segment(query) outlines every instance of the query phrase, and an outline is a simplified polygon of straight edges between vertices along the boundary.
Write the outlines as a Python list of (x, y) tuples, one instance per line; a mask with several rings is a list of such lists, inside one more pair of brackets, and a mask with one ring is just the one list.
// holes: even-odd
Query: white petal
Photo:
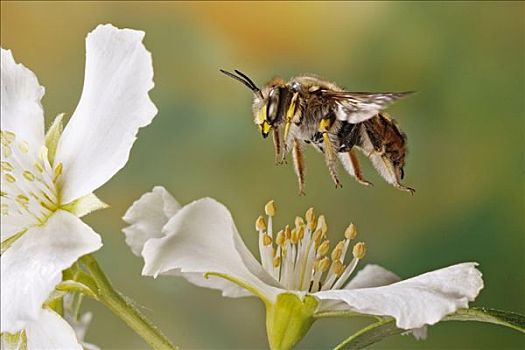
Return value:
[[(401, 280), (398, 276), (378, 265), (368, 264), (361, 270), (345, 285), (343, 289), (352, 289), (378, 287), (388, 285)], [(340, 300), (329, 300), (321, 300), (318, 308), (318, 312), (341, 310), (345, 310), (348, 309), (348, 305), (344, 302)]]
[(17, 64), (14, 59), (10, 50), (1, 49), (1, 115), (2, 119), (1, 130), (8, 130), (15, 133), (17, 138), (28, 142), (32, 151), (37, 152), (44, 141), (44, 118), (41, 100), (44, 94), (45, 90), (39, 83), (37, 78), (33, 72), (21, 64)]
[(82, 350), (82, 346), (78, 341), (74, 331), (68, 323), (52, 310), (42, 309), (37, 320), (28, 322), (26, 327), (27, 345), (27, 350), (70, 350), (77, 349)]
[(481, 274), (476, 268), (477, 263), (463, 263), (420, 275), (400, 282), (380, 287), (345, 290), (332, 290), (320, 292), (313, 294), (323, 300), (341, 300), (347, 304), (349, 310), (366, 314), (382, 316), (393, 316), (396, 320), (396, 325), (403, 329), (409, 329), (416, 328), (437, 323), (446, 315), (454, 312), (458, 309), (468, 307), (468, 302), (474, 300), (483, 286)]
[[(151, 239), (146, 243), (142, 252), (145, 260), (143, 274), (155, 276), (169, 271), (182, 274), (191, 273), (186, 277), (198, 285), (203, 285), (203, 279), (195, 280), (196, 276), (211, 272), (224, 274), (232, 277), (255, 288), (270, 301), (274, 301), (277, 294), (282, 291), (275, 280), (266, 272), (253, 256), (241, 240), (230, 213), (223, 205), (209, 198), (205, 198), (194, 202), (182, 208), (166, 225), (163, 230), (166, 237), (155, 239)], [(205, 285), (210, 288), (221, 289), (225, 296), (244, 295), (244, 292), (235, 292), (236, 287), (228, 283), (228, 289), (224, 289), (225, 284), (218, 278), (210, 276), (209, 282)]]
[(392, 272), (378, 265), (369, 264), (367, 265), (355, 275), (355, 276), (343, 289), (348, 289), (369, 288), (383, 286), (391, 284), (395, 282), (399, 282), (401, 278)]
[(126, 237), (126, 241), (135, 255), (140, 256), (145, 242), (149, 239), (154, 238), (158, 238), (163, 236), (162, 229), (168, 221), (181, 207), (174, 198), (164, 187), (156, 186), (152, 191), (144, 194), (136, 201), (132, 205), (125, 213), (123, 220), (130, 225), (122, 230)]
[(158, 111), (147, 94), (153, 87), (153, 70), (151, 56), (142, 43), (144, 32), (127, 29), (118, 29), (110, 25), (100, 25), (86, 37), (86, 62), (84, 86), (79, 103), (64, 131), (60, 140), (55, 158), (57, 162), (63, 162), (63, 172), (60, 178), (62, 189), (62, 201), (66, 203), (92, 192), (110, 179), (125, 165), (139, 128), (148, 125)]
[(79, 219), (68, 212), (60, 210), (52, 215), (44, 226), (32, 227), (8, 249), (1, 255), (1, 332), (15, 333), (24, 328), (27, 321), (34, 320), (39, 316), (42, 305), (54, 288), (62, 280), (62, 271), (70, 266), (80, 257), (98, 249), (102, 246), (100, 236)]

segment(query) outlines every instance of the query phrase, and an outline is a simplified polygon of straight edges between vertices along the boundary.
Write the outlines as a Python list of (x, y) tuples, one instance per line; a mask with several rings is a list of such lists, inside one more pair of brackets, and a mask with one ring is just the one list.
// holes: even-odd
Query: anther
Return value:
[(275, 268), (280, 266), (281, 262), (281, 258), (280, 256), (276, 256), (273, 260), (273, 265)]
[(300, 227), (296, 229), (299, 241), (303, 239), (304, 237), (304, 233), (305, 231), (304, 226), (300, 226)]
[(317, 252), (320, 257), (325, 256), (328, 252), (330, 247), (330, 243), (329, 240), (325, 240), (319, 247)]
[(339, 260), (335, 260), (334, 262), (333, 260), (333, 271), (337, 277), (340, 277), (343, 273), (345, 269), (345, 267)]
[(312, 236), (312, 239), (316, 244), (317, 247), (319, 245), (322, 238), (323, 238), (322, 231), (319, 229), (315, 231)]
[(263, 237), (263, 244), (264, 246), (268, 246), (272, 244), (272, 239), (268, 234), (264, 234)]
[(263, 216), (259, 216), (256, 221), (255, 226), (257, 231), (262, 231), (266, 230), (266, 224), (265, 220)]
[(320, 260), (318, 265), (319, 271), (320, 271), (324, 272), (328, 270), (330, 266), (330, 259), (326, 257), (324, 257), (324, 258)]
[(6, 161), (2, 161), (0, 164), (1, 164), (1, 170), (7, 172), (12, 171), (13, 169), (13, 167), (10, 163)]
[(293, 244), (298, 244), (300, 240), (299, 239), (298, 233), (296, 229), (295, 228), (291, 230), (291, 238), (290, 238)]
[(41, 163), (40, 162), (36, 162), (34, 165), (34, 166), (37, 170), (38, 172), (43, 173), (44, 171), (44, 169)]
[(22, 194), (21, 194), (17, 196), (16, 200), (21, 206), (26, 207), (29, 202), (29, 198), (26, 196)]
[(291, 239), (292, 233), (289, 225), (286, 225), (284, 231), (284, 232), (286, 239)]
[(35, 180), (35, 176), (29, 171), (27, 170), (23, 172), (23, 176), (26, 180), (31, 181), (31, 182)]
[(357, 259), (363, 259), (365, 255), (366, 251), (366, 247), (364, 242), (360, 242), (356, 244), (355, 244), (353, 248), (353, 256)]
[(12, 183), (16, 182), (16, 178), (10, 174), (5, 174), (4, 177), (7, 182)]
[(324, 215), (319, 215), (317, 225), (322, 231), (325, 236), (328, 230), (328, 229)]
[(15, 140), (16, 136), (13, 132), (5, 130), (1, 130), (0, 133), (1, 143), (5, 145), (9, 145), (11, 143)]
[(336, 261), (337, 260), (338, 262), (342, 254), (342, 251), (337, 245), (332, 252), (331, 255), (332, 260)]
[(24, 153), (28, 153), (29, 149), (29, 144), (25, 141), (23, 141), (19, 143), (19, 147), (20, 151)]
[(297, 216), (295, 219), (295, 226), (297, 230), (300, 227), (304, 227), (304, 221), (302, 217)]
[(4, 145), (4, 147), (2, 149), (4, 158), (9, 158), (11, 156), (12, 152), (11, 148), (8, 146)]
[(355, 225), (352, 222), (347, 228), (345, 231), (344, 235), (346, 239), (351, 240), (355, 239), (357, 232)]
[(283, 246), (286, 240), (286, 238), (285, 234), (283, 230), (280, 230), (277, 234), (276, 239), (275, 241), (277, 245), (282, 246)]
[(55, 182), (62, 173), (63, 167), (63, 163), (61, 162), (55, 167), (54, 172), (54, 179), (53, 179)]
[(275, 216), (276, 208), (274, 200), (270, 200), (265, 206), (265, 214), (271, 217)]
[(309, 208), (306, 212), (305, 216), (308, 227), (313, 231), (315, 229), (316, 225), (315, 226), (316, 220), (313, 208)]

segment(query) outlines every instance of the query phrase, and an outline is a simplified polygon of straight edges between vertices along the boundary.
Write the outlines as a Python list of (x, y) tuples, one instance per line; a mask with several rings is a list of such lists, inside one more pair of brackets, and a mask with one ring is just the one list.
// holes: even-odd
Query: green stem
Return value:
[(95, 259), (93, 255), (87, 255), (81, 258), (81, 262), (85, 264), (97, 286), (97, 299), (106, 306), (116, 315), (120, 318), (132, 329), (139, 335), (154, 349), (177, 349), (160, 330), (155, 326), (135, 307), (131, 301), (114, 289), (110, 281), (105, 275)]
[[(362, 349), (381, 340), (386, 337), (403, 333), (408, 331), (406, 330), (402, 330), (395, 327), (395, 320), (388, 318), (372, 324), (371, 324), (364, 328), (353, 334), (335, 347), (334, 350), (353, 349)], [(380, 333), (375, 331), (380, 330)]]
[[(481, 307), (474, 307), (467, 309), (461, 309), (452, 314), (445, 316), (442, 321), (473, 321), (489, 323), (503, 326), (525, 333), (525, 316), (517, 313)], [(334, 350), (350, 349), (352, 350), (361, 349), (378, 342), (387, 337), (408, 332), (411, 330), (400, 329), (396, 327), (395, 319), (390, 317), (382, 319), (375, 323), (371, 324), (355, 333), (336, 346)], [(341, 312), (336, 311), (332, 312), (327, 312), (319, 314), (315, 317), (353, 317), (356, 313), (343, 311)]]

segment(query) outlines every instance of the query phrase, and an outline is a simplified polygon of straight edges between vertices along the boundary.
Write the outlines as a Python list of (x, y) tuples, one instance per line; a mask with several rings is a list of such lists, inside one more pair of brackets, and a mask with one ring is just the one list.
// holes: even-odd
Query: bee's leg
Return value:
[(304, 162), (304, 158), (300, 142), (294, 138), (292, 151), (294, 166), (298, 181), (299, 187), (299, 195), (305, 195), (304, 189), (305, 185), (304, 174), (305, 166)]
[(274, 146), (275, 156), (275, 163), (277, 164), (281, 164), (285, 163), (285, 151), (283, 151), (281, 143), (280, 133), (278, 128), (274, 128), (272, 133)]
[(414, 194), (415, 189), (405, 186), (401, 182), (401, 169), (398, 167), (396, 167), (386, 154), (374, 151), (370, 151), (368, 156), (371, 161), (373, 165), (379, 173), (385, 180), (396, 188), (400, 190)]
[(351, 149), (347, 152), (338, 153), (341, 162), (346, 171), (353, 177), (361, 184), (367, 186), (373, 186), (372, 183), (364, 179), (360, 166), (358, 159), (353, 149)]
[(331, 176), (337, 188), (342, 186), (338, 177), (337, 170), (336, 153), (328, 135), (328, 131), (331, 125), (331, 120), (328, 118), (322, 119), (319, 125), (319, 130), (322, 134), (323, 140), (323, 145), (326, 163), (329, 170)]

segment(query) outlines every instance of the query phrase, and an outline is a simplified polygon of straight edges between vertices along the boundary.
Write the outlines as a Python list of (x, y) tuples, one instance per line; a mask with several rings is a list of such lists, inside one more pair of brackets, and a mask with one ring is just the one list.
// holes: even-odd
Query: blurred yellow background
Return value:
[[(313, 205), (327, 216), (332, 240), (337, 240), (350, 220), (356, 223), (361, 239), (367, 241), (368, 253), (364, 263), (378, 263), (405, 277), (464, 261), (479, 261), (486, 285), (475, 304), (525, 313), (524, 136), (525, 28), (523, 3), (483, 2), (454, 3), (370, 2), (363, 3), (321, 2), (296, 3), (188, 2), (1, 2), (1, 47), (12, 49), (16, 60), (33, 70), (47, 90), (43, 102), (48, 123), (60, 112), (72, 113), (80, 96), (83, 79), (85, 35), (102, 22), (146, 31), (145, 46), (152, 52), (156, 85), (151, 95), (160, 112), (152, 124), (141, 131), (127, 166), (97, 193), (112, 208), (89, 215), (86, 220), (103, 236), (105, 245), (96, 255), (115, 285), (142, 306), (145, 312), (177, 344), (185, 348), (265, 348), (264, 309), (257, 299), (224, 299), (215, 291), (195, 287), (178, 278), (141, 278), (141, 263), (124, 244), (121, 216), (134, 200), (157, 184), (165, 185), (182, 204), (209, 195), (228, 205), (247, 244), (256, 252), (254, 221), (269, 198), (278, 203), (277, 224), (284, 225)], [(307, 195), (299, 198), (293, 166), (275, 166), (271, 141), (262, 139), (252, 121), (250, 91), (219, 73), (218, 69), (241, 69), (261, 85), (277, 73), (286, 79), (301, 73), (312, 72), (354, 90), (416, 90), (420, 92), (389, 109), (408, 136), (408, 154), (405, 183), (418, 189), (414, 197), (396, 190), (382, 181), (363, 158), (364, 173), (376, 186), (368, 189), (343, 175), (343, 189), (335, 190), (321, 155), (307, 150)], [(378, 349), (508, 349), (523, 346), (524, 336), (510, 330), (477, 323), (445, 323), (430, 328), (428, 340), (419, 343), (410, 337), (394, 337), (374, 346)], [(106, 349), (145, 348), (145, 344), (111, 313), (92, 301), (83, 305), (96, 313), (86, 339)], [(362, 321), (339, 319), (318, 321), (298, 348), (329, 349), (363, 325)]]

